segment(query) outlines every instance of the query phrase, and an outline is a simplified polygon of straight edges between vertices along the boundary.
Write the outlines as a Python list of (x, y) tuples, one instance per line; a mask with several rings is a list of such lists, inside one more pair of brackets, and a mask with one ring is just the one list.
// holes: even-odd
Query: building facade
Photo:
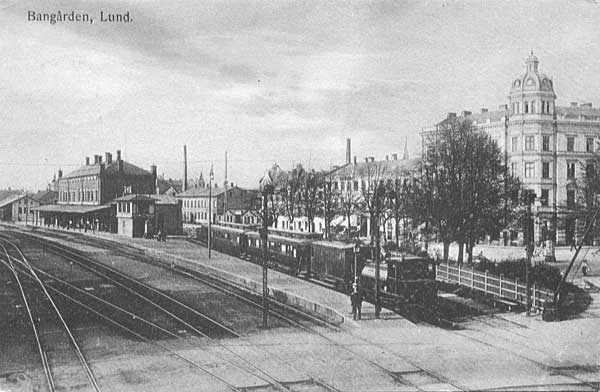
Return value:
[[(581, 177), (597, 149), (597, 145), (600, 139), (600, 109), (594, 108), (591, 103), (572, 103), (568, 106), (560, 106), (556, 104), (556, 96), (552, 79), (539, 71), (539, 59), (531, 53), (526, 61), (525, 73), (512, 80), (507, 104), (501, 105), (497, 111), (482, 110), (478, 113), (462, 112), (461, 116), (470, 119), (477, 128), (488, 133), (498, 144), (505, 156), (506, 165), (514, 175), (518, 176), (526, 187), (534, 191), (536, 195), (535, 212), (535, 233), (536, 241), (552, 237), (556, 229), (556, 243), (560, 245), (568, 244), (583, 226), (573, 208), (579, 196), (575, 180)], [(436, 136), (437, 126), (422, 129), (423, 153)], [(449, 113), (448, 117), (456, 117), (456, 113)]]
[[(208, 187), (197, 186), (175, 196), (182, 201), (183, 220), (187, 223), (208, 224), (209, 216), (212, 215), (211, 223), (216, 223), (221, 221), (225, 221), (226, 211), (240, 211), (257, 210), (256, 205), (261, 201), (257, 191), (244, 189), (236, 186), (226, 189), (221, 187), (209, 189)], [(209, 209), (209, 202), (211, 204)]]
[(41, 224), (72, 228), (76, 228), (116, 232), (116, 218), (115, 205), (111, 205), (110, 201), (118, 197), (128, 194), (153, 194), (157, 187), (156, 166), (152, 165), (149, 172), (123, 160), (121, 156), (121, 151), (117, 150), (115, 160), (110, 152), (105, 153), (106, 160), (104, 162), (102, 155), (95, 155), (93, 164), (87, 156), (84, 165), (63, 177), (62, 170), (58, 170), (58, 178), (53, 182), (58, 196), (57, 204), (48, 205), (37, 208)]
[(167, 195), (153, 194), (144, 195), (140, 194), (131, 194), (114, 199), (112, 203), (116, 205), (117, 233), (123, 235), (130, 237), (138, 237), (151, 238), (160, 232), (165, 235), (179, 235), (183, 232), (181, 208), (181, 201)]
[(32, 196), (22, 191), (0, 191), (0, 220), (14, 222), (34, 223), (35, 219), (35, 214), (33, 209), (39, 207), (40, 201)]
[[(371, 238), (373, 229), (370, 220), (370, 216), (364, 204), (365, 192), (377, 182), (384, 182), (390, 187), (413, 179), (419, 166), (419, 159), (409, 159), (407, 152), (402, 159), (398, 159), (397, 154), (392, 154), (390, 159), (388, 155), (385, 160), (377, 160), (373, 157), (366, 157), (363, 162), (358, 162), (356, 158), (351, 162), (339, 168), (335, 169), (330, 173), (332, 193), (338, 195), (339, 199), (337, 203), (341, 212), (350, 210), (350, 236), (358, 235), (364, 238)], [(381, 220), (379, 227), (382, 242), (392, 241), (400, 244), (405, 236), (405, 227), (408, 229), (406, 220), (397, 222), (391, 211), (385, 211), (386, 218)], [(348, 218), (345, 213), (331, 220), (333, 225), (347, 231), (348, 223)]]

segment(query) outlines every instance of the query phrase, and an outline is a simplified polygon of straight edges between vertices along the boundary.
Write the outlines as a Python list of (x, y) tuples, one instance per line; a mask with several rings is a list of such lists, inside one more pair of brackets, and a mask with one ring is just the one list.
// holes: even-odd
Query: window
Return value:
[(529, 136), (526, 136), (525, 139), (525, 150), (527, 151), (531, 151), (535, 149), (535, 140), (533, 135)]
[(586, 152), (591, 153), (595, 152), (594, 151), (594, 138), (592, 137), (587, 137), (586, 140)]
[(550, 178), (550, 163), (548, 162), (542, 162), (542, 178), (546, 179)]
[(542, 100), (541, 103), (541, 112), (542, 114), (546, 113), (546, 101)]
[(513, 176), (519, 176), (518, 169), (518, 164), (516, 163), (512, 163), (511, 166), (511, 172)]
[(575, 178), (575, 163), (573, 162), (568, 162), (567, 165), (567, 178), (571, 179)]
[(535, 103), (533, 100), (530, 104), (530, 111), (531, 113), (535, 113)]
[(567, 190), (567, 207), (573, 207), (575, 203), (575, 191), (573, 190)]
[(529, 104), (528, 102), (524, 102), (524, 113), (529, 113)]
[(511, 147), (511, 151), (513, 152), (517, 152), (518, 150), (518, 142), (519, 138), (518, 136), (514, 136), (513, 138), (512, 136)]
[(543, 135), (542, 138), (542, 151), (550, 151), (550, 136), (548, 135)]
[(354, 191), (358, 191), (358, 181), (354, 181)]
[(535, 177), (535, 163), (533, 162), (526, 162), (525, 165), (525, 178), (531, 178)]
[(567, 139), (567, 152), (573, 152), (574, 150), (575, 137), (571, 136), (568, 136)]
[(547, 189), (542, 189), (541, 191), (541, 195), (540, 199), (542, 207), (543, 206), (548, 206), (549, 204), (549, 190)]

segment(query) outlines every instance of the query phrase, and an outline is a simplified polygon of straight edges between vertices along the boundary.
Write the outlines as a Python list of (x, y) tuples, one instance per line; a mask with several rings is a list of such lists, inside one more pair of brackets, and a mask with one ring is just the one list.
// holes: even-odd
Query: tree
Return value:
[(334, 185), (333, 171), (324, 171), (319, 174), (321, 187), (318, 195), (319, 203), (318, 207), (319, 209), (319, 213), (325, 218), (325, 233), (324, 237), (327, 239), (331, 239), (331, 234), (330, 229), (332, 220), (336, 215), (338, 208), (339, 193)]
[[(384, 182), (384, 178), (386, 173), (386, 165), (381, 162), (367, 162), (365, 167), (366, 181), (365, 185), (362, 189), (362, 201), (364, 204), (364, 208), (369, 215), (371, 232), (371, 241), (374, 245), (375, 282), (380, 282), (380, 241), (381, 237), (380, 228), (382, 218), (386, 209), (386, 190)], [(375, 315), (378, 319), (381, 310), (379, 296), (379, 285), (375, 283)]]
[(299, 174), (300, 185), (299, 194), (299, 200), (302, 204), (302, 209), (304, 214), (307, 218), (309, 223), (309, 232), (314, 233), (315, 231), (314, 219), (319, 205), (319, 192), (322, 182), (322, 177), (313, 169), (309, 171), (302, 170)]
[(282, 211), (287, 217), (290, 225), (292, 225), (296, 216), (298, 216), (299, 210), (299, 205), (300, 193), (302, 185), (302, 179), (304, 175), (304, 169), (301, 164), (299, 164), (288, 172), (281, 175), (277, 190), (276, 191), (279, 196)]
[[(506, 224), (504, 218), (504, 204), (509, 196), (507, 190), (514, 191), (514, 186), (518, 186), (519, 182), (514, 180), (508, 172), (498, 145), (488, 134), (477, 130), (468, 119), (459, 118), (446, 120), (438, 126), (436, 137), (428, 147), (421, 164), (421, 172), (416, 184), (413, 208), (416, 216), (433, 230), (444, 245), (444, 261), (448, 260), (449, 244), (454, 241), (459, 242), (459, 262), (462, 262), (463, 245), (467, 244), (467, 250), (471, 260), (473, 243), (482, 235), (496, 230), (499, 222)], [(513, 186), (507, 187), (507, 182)]]

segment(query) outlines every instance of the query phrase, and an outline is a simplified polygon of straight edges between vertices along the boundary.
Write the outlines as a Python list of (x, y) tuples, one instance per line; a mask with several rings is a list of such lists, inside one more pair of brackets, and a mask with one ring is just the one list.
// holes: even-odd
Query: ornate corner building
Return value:
[[(557, 106), (553, 80), (539, 71), (539, 59), (531, 53), (527, 59), (525, 73), (512, 81), (507, 105), (500, 105), (497, 111), (482, 110), (476, 114), (465, 110), (460, 116), (469, 118), (477, 128), (487, 132), (498, 144), (504, 154), (506, 163), (514, 175), (520, 177), (525, 186), (534, 191), (537, 197), (534, 209), (536, 226), (535, 233), (536, 241), (549, 238), (556, 228), (556, 244), (561, 245), (569, 244), (574, 236), (580, 237), (585, 226), (586, 216), (577, 213), (573, 207), (579, 198), (575, 180), (581, 178), (594, 156), (600, 136), (600, 109), (592, 107), (591, 103), (572, 103), (568, 106)], [(421, 133), (423, 149), (435, 138), (438, 125), (422, 129)], [(456, 113), (449, 113), (447, 117), (456, 117)]]

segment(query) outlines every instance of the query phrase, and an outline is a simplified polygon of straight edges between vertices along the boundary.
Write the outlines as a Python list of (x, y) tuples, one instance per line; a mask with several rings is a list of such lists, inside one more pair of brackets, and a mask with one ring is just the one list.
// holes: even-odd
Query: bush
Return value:
[[(517, 279), (522, 282), (526, 282), (526, 259), (503, 261), (496, 263), (488, 260), (484, 260), (474, 265), (474, 269), (482, 272), (489, 271), (487, 272), (498, 276), (502, 274), (505, 277), (509, 279)], [(560, 269), (546, 264), (539, 264), (530, 268), (530, 281), (549, 290), (556, 290), (561, 279)]]

